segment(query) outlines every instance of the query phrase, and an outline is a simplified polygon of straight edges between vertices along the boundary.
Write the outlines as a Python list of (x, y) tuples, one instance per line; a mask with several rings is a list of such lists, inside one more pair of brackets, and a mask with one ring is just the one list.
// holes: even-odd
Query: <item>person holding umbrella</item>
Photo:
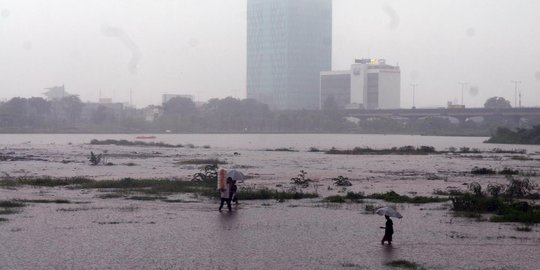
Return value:
[(386, 241), (391, 245), (392, 240), (392, 236), (394, 232), (393, 229), (393, 221), (389, 218), (391, 217), (402, 218), (402, 215), (394, 209), (390, 207), (384, 207), (376, 210), (377, 215), (384, 215), (386, 219), (385, 227), (379, 227), (386, 230), (383, 239), (381, 240), (381, 244), (384, 245), (385, 240)]
[(384, 241), (388, 241), (388, 244), (391, 245), (393, 232), (393, 222), (390, 218), (389, 216), (385, 215), (386, 220), (385, 227), (381, 227), (379, 228), (385, 229), (385, 233), (382, 240), (381, 239), (381, 244), (384, 245)]

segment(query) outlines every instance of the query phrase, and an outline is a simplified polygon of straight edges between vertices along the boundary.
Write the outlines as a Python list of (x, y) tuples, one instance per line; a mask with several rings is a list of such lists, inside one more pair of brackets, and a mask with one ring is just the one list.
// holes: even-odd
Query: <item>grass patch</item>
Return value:
[(125, 193), (113, 192), (111, 193), (101, 194), (97, 196), (98, 198), (103, 199), (108, 199), (121, 198), (126, 196), (126, 194)]
[(388, 202), (399, 203), (411, 203), (418, 204), (427, 203), (444, 202), (450, 200), (446, 198), (433, 197), (421, 196), (416, 196), (410, 197), (406, 195), (400, 195), (393, 191), (390, 191), (385, 193), (375, 193), (367, 196), (366, 198), (383, 200)]
[(216, 164), (227, 164), (227, 162), (219, 160), (220, 159), (189, 159), (191, 160), (186, 160), (178, 162), (178, 164), (193, 165), (199, 165)]
[(188, 202), (180, 199), (162, 199), (163, 202), (172, 203), (181, 203)]
[(334, 196), (329, 196), (323, 199), (323, 201), (333, 203), (345, 203), (346, 201), (345, 197), (340, 195), (332, 195)]
[(465, 193), (464, 191), (456, 190), (443, 191), (439, 189), (435, 190), (434, 190), (433, 194), (441, 196), (456, 196), (463, 195)]
[(496, 171), (492, 169), (488, 168), (483, 168), (475, 167), (471, 170), (471, 174), (480, 175), (489, 175), (496, 174)]
[(348, 193), (344, 196), (340, 195), (335, 195), (326, 197), (323, 201), (327, 202), (338, 203), (352, 202), (355, 203), (363, 203), (363, 198), (367, 198), (364, 194), (363, 192), (356, 192), (358, 193), (352, 192), (346, 192)]
[(78, 208), (60, 208), (55, 211), (60, 212), (74, 212), (83, 211), (98, 210), (107, 209), (103, 207), (80, 207)]
[(480, 213), (474, 212), (460, 211), (456, 211), (458, 212), (453, 212), (452, 216), (457, 217), (472, 218), (481, 219), (482, 215)]
[(162, 143), (164, 142), (147, 142), (139, 141), (117, 140), (110, 139), (104, 140), (100, 140), (94, 139), (89, 143), (92, 145), (108, 145), (129, 146), (142, 146), (157, 147), (174, 148), (178, 148), (185, 147), (181, 144), (175, 144), (177, 145)]
[(46, 203), (65, 204), (70, 204), (71, 202), (71, 201), (63, 199), (48, 200), (42, 199), (27, 199), (21, 200), (17, 199), (16, 201), (26, 203)]
[(5, 201), (0, 201), (0, 207), (5, 208), (13, 208), (24, 207), (25, 205), (25, 204), (19, 201), (7, 201), (3, 200)]
[(531, 232), (532, 230), (532, 228), (528, 226), (519, 226), (515, 228), (517, 231), (524, 232)]
[(126, 199), (134, 200), (149, 201), (162, 200), (166, 199), (166, 197), (156, 196), (131, 196), (133, 197), (129, 197)]
[(26, 185), (30, 186), (49, 187), (65, 186), (74, 185), (80, 185), (88, 183), (95, 181), (87, 178), (76, 177), (70, 178), (50, 178), (46, 177), (44, 178), (31, 178), (25, 179), (21, 178), (17, 179), (6, 179), (0, 180), (0, 186), (22, 186)]
[(3, 208), (5, 209), (0, 209), (0, 215), (7, 215), (19, 213), (20, 211), (17, 210), (13, 208)]
[(386, 263), (384, 264), (387, 266), (399, 268), (410, 269), (425, 269), (416, 263), (410, 261), (404, 260), (394, 260)]
[(499, 171), (499, 174), (504, 175), (516, 175), (520, 174), (519, 170), (514, 170), (510, 168), (506, 167), (503, 170)]
[(359, 193), (352, 192), (348, 192), (345, 196), (339, 195), (334, 195), (326, 197), (322, 200), (325, 202), (336, 203), (344, 203), (348, 202), (359, 203), (363, 203), (363, 199), (366, 198), (366, 197), (363, 192), (357, 192)]
[(514, 201), (506, 200), (500, 197), (489, 197), (479, 194), (478, 195), (467, 193), (463, 195), (452, 197), (453, 211), (469, 213), (472, 217), (476, 217), (482, 213), (491, 213), (495, 214), (489, 220), (492, 222), (509, 222), (534, 223), (540, 223), (540, 206), (536, 205), (531, 205), (525, 201)]
[(418, 147), (410, 146), (404, 146), (400, 147), (393, 147), (389, 149), (375, 149), (367, 147), (356, 147), (352, 149), (348, 150), (339, 150), (335, 148), (332, 148), (324, 153), (328, 154), (355, 155), (419, 155), (436, 154), (441, 153), (436, 151), (434, 147), (430, 146), (422, 146)]
[(316, 198), (320, 196), (315, 193), (292, 192), (272, 190), (265, 188), (261, 189), (243, 188), (238, 191), (237, 197), (238, 195), (239, 200), (267, 200), (274, 199), (279, 201), (288, 200), (296, 200), (308, 198)]
[(278, 148), (274, 149), (267, 149), (264, 151), (268, 151), (283, 152), (298, 152), (298, 150), (291, 148)]
[[(4, 215), (15, 214), (20, 212), (19, 208), (23, 207), (26, 205), (25, 204), (19, 201), (14, 200), (10, 201), (4, 200), (2, 201), (0, 201), (0, 215)], [(7, 219), (4, 219), (4, 221), (7, 221)]]

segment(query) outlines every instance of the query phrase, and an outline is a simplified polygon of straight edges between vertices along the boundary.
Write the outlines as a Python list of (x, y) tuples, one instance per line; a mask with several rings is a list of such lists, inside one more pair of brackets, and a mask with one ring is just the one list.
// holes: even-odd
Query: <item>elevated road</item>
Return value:
[(513, 118), (522, 118), (540, 116), (540, 108), (516, 108), (498, 109), (476, 108), (458, 108), (454, 109), (438, 108), (433, 109), (391, 109), (369, 110), (363, 110), (359, 109), (351, 110), (347, 110), (346, 115), (361, 118), (384, 117), (424, 118), (422, 117), (453, 117), (459, 119), (464, 119), (472, 117), (484, 116), (497, 116)]

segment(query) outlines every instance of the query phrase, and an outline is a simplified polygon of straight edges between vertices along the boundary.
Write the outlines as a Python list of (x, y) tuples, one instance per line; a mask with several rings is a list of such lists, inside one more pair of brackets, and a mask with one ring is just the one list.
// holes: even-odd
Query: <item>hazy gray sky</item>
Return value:
[[(68, 92), (78, 94), (83, 101), (96, 101), (101, 88), (102, 97), (109, 97), (118, 102), (129, 102), (129, 90), (133, 88), (133, 102), (139, 106), (160, 103), (161, 93), (193, 94), (197, 100), (230, 96), (245, 97), (246, 0), (22, 0), (0, 0), (0, 99), (8, 99), (14, 96), (41, 96), (43, 88), (65, 84)], [(418, 83), (416, 106), (444, 106), (447, 101), (461, 101), (461, 81), (469, 82), (477, 91), (466, 88), (465, 101), (466, 106), (481, 106), (489, 96), (502, 96), (514, 102), (513, 80), (522, 80), (523, 105), (540, 105), (540, 0), (417, 0), (401, 1), (334, 0), (333, 70), (346, 69), (356, 58), (367, 57), (385, 58), (391, 64), (400, 63), (402, 74), (402, 107), (410, 107), (412, 103), (412, 81)]]

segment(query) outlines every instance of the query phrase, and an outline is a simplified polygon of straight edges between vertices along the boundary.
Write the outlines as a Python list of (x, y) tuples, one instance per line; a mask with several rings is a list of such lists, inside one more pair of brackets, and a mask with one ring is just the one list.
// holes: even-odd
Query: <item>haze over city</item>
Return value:
[[(192, 95), (199, 101), (230, 96), (246, 98), (246, 1), (80, 1), (27, 1), (1, 0), (0, 8), (0, 98), (42, 96), (45, 88), (64, 84), (68, 92), (79, 95), (82, 101), (97, 101), (99, 95), (112, 98), (116, 102), (129, 102), (129, 91), (133, 89), (133, 103), (140, 107), (152, 104), (159, 104), (163, 93)], [(408, 109), (412, 103), (411, 83), (417, 83), (416, 102), (418, 107), (445, 106), (447, 101), (461, 102), (461, 82), (469, 82), (464, 100), (467, 107), (480, 107), (491, 96), (502, 96), (514, 103), (514, 86), (512, 80), (522, 81), (518, 86), (523, 96), (523, 106), (537, 106), (540, 102), (540, 34), (538, 30), (540, 1), (521, 1), (379, 1), (335, 0), (333, 6), (332, 70), (346, 69), (358, 58), (384, 58), (391, 65), (399, 65), (401, 69), (401, 106)]]

